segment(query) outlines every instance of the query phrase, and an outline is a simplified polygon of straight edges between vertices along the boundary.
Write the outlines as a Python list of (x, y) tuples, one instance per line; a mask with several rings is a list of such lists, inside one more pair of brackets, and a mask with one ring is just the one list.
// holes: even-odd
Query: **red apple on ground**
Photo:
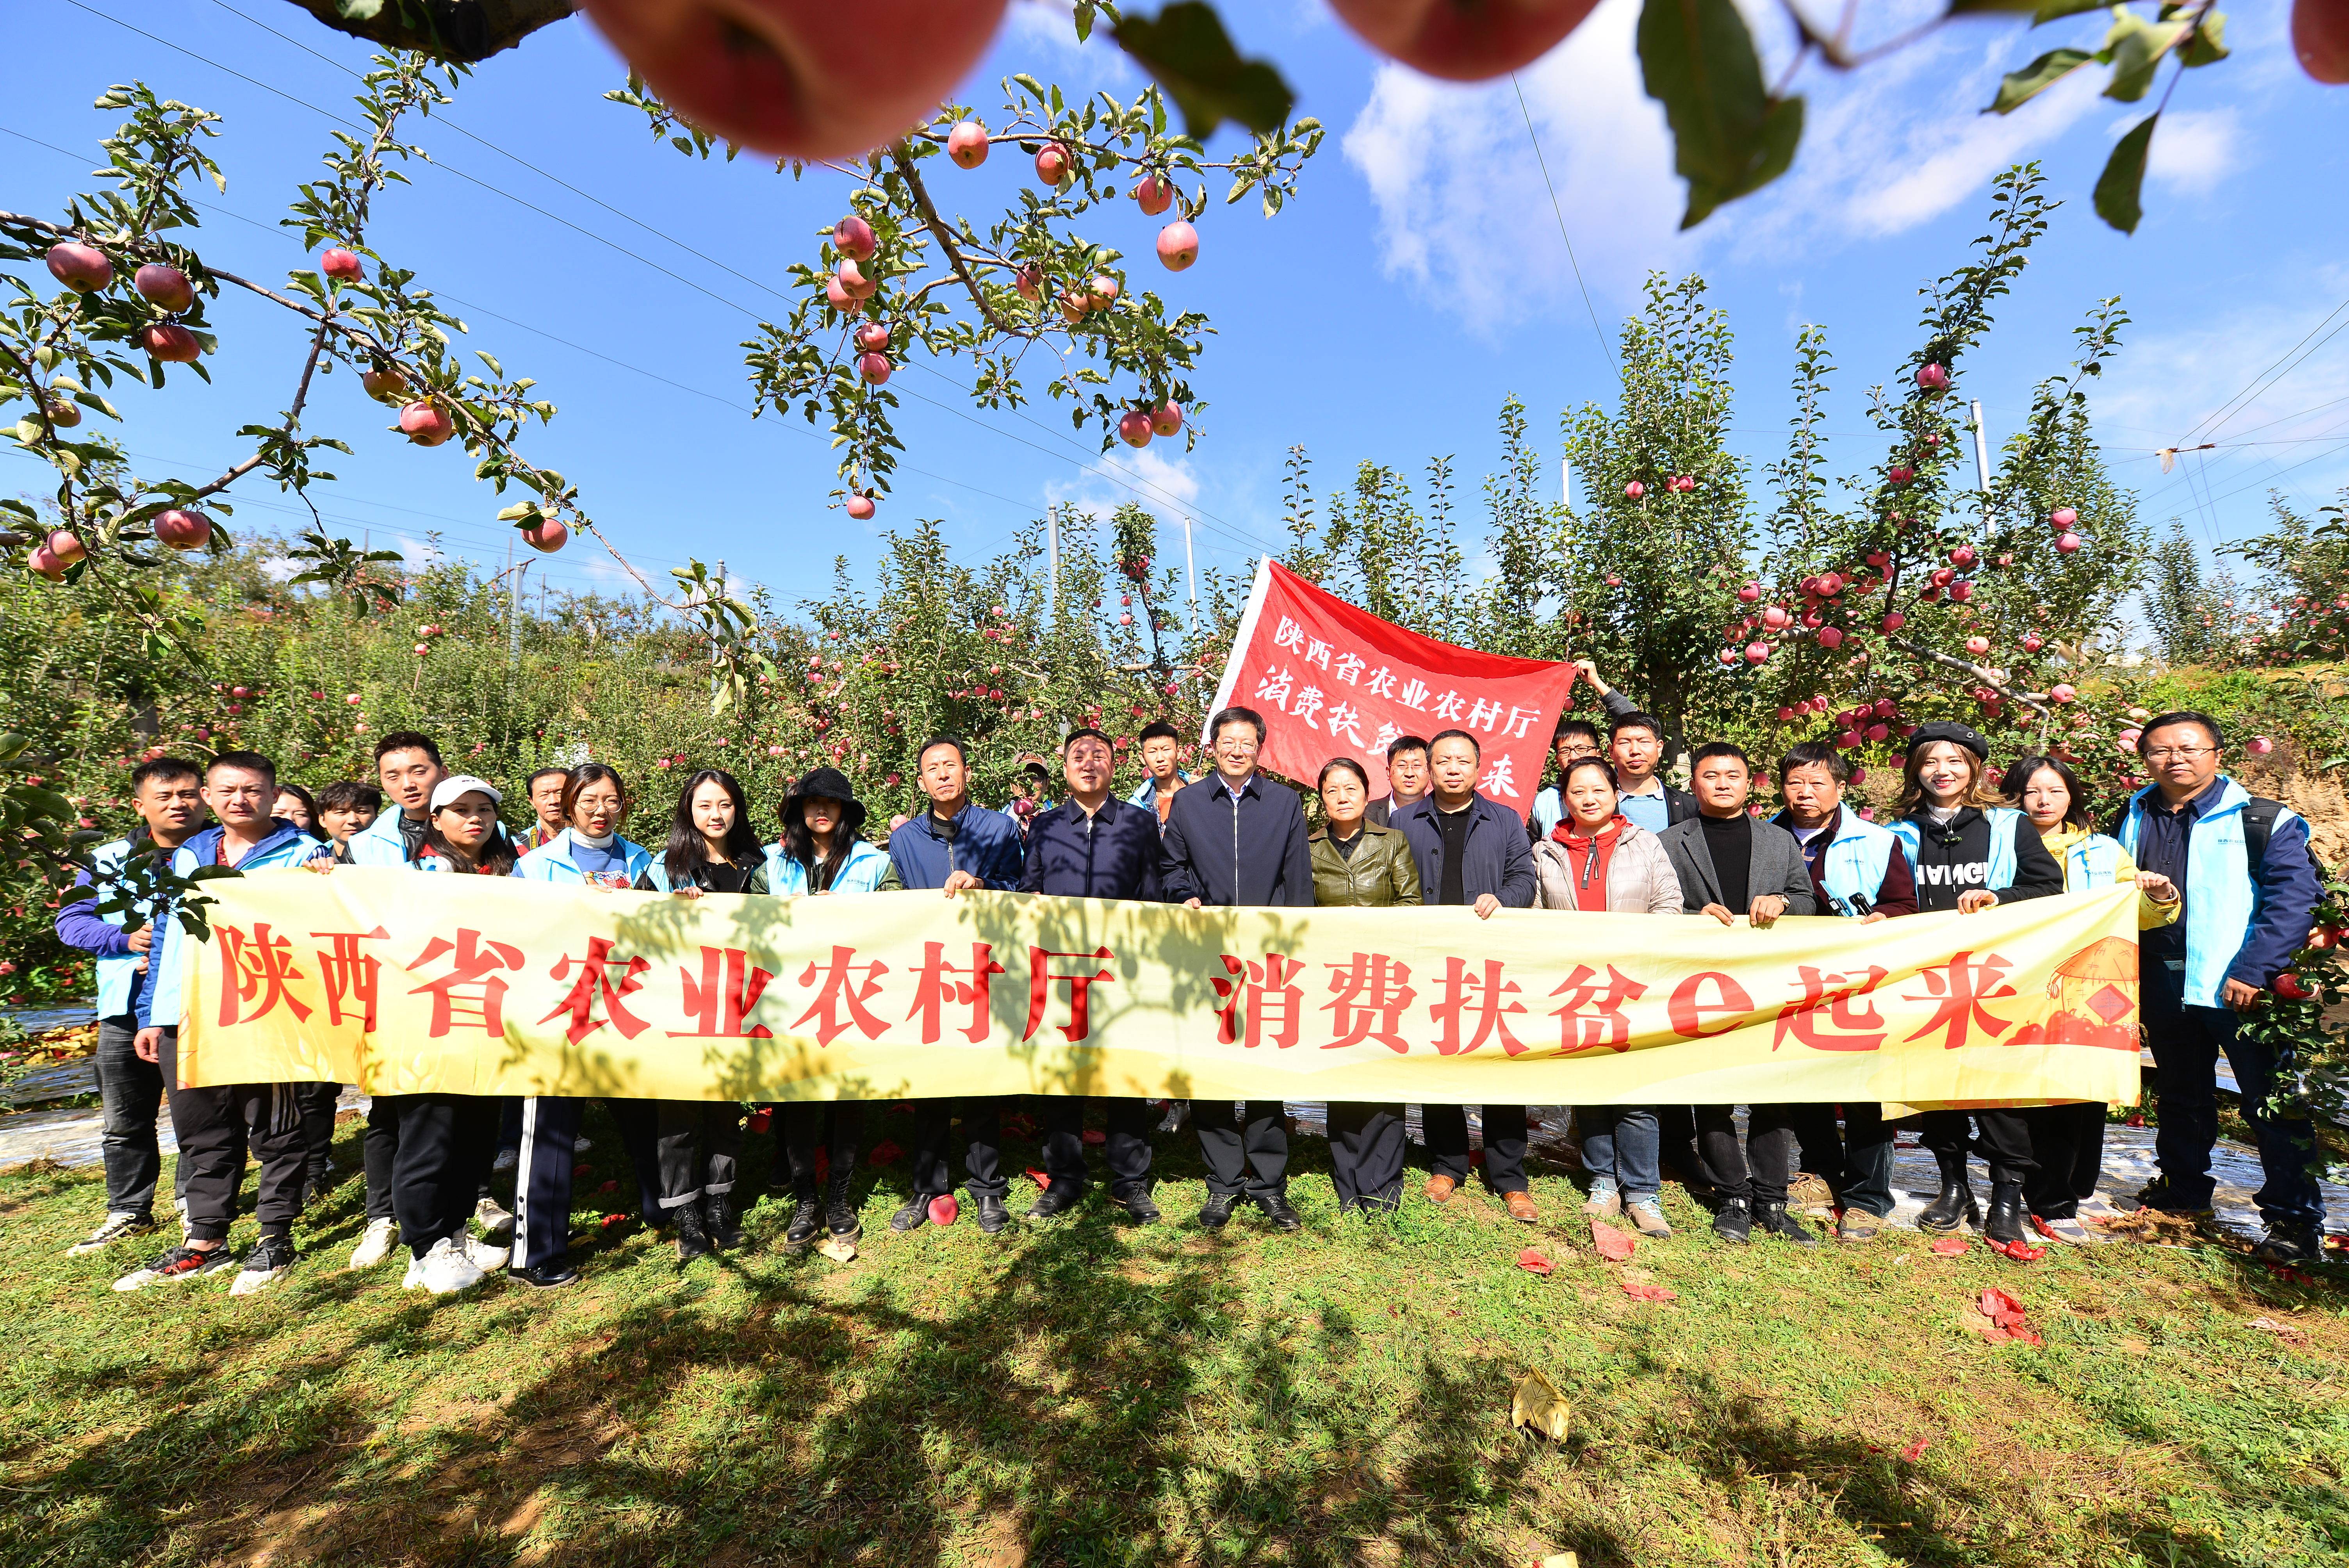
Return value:
[(853, 494), (847, 498), (844, 504), (847, 514), (853, 519), (863, 521), (871, 519), (876, 511), (876, 504), (873, 498), (861, 494)]
[(670, 105), (697, 127), (770, 156), (812, 160), (854, 157), (920, 125), (978, 60), (996, 33), (1008, 0), (967, 0), (946, 5), (932, 0), (861, 0), (854, 5), (814, 0), (593, 0), (586, 7), (598, 28)]
[(1047, 142), (1039, 150), (1034, 160), (1035, 172), (1040, 182), (1056, 189), (1065, 183), (1071, 177), (1073, 165), (1073, 155), (1064, 144), (1055, 140)]
[(191, 308), (194, 299), (194, 291), (189, 279), (180, 269), (160, 263), (150, 263), (140, 266), (134, 274), (133, 284), (139, 294), (165, 311), (176, 314)]
[(1189, 268), (1197, 259), (1199, 242), (1195, 229), (1188, 221), (1179, 220), (1164, 227), (1157, 237), (1156, 251), (1160, 260), (1169, 270), (1179, 272)]
[(891, 362), (884, 354), (867, 352), (857, 360), (857, 372), (863, 379), (874, 386), (885, 384), (892, 371)]
[(359, 281), (364, 275), (363, 261), (355, 252), (340, 247), (333, 247), (322, 253), (320, 258), (320, 271), (328, 277), (346, 282)]
[(140, 346), (157, 360), (174, 363), (190, 363), (201, 356), (201, 346), (191, 330), (176, 323), (155, 323), (140, 330), (137, 339)]
[(50, 247), (46, 257), (48, 269), (60, 283), (76, 291), (85, 293), (105, 287), (111, 280), (113, 273), (112, 263), (103, 252), (93, 246), (73, 241), (63, 241)]
[(1147, 445), (1154, 433), (1149, 413), (1142, 408), (1128, 409), (1121, 418), (1117, 428), (1120, 438), (1132, 447), (1139, 449)]
[(1171, 437), (1178, 432), (1182, 426), (1183, 412), (1179, 405), (1170, 399), (1157, 405), (1150, 410), (1152, 427), (1155, 435)]
[(543, 518), (537, 524), (521, 531), (523, 538), (533, 548), (544, 553), (553, 553), (561, 550), (568, 541), (568, 528), (560, 519)]
[(957, 124), (948, 134), (947, 148), (950, 158), (959, 166), (967, 170), (978, 168), (986, 161), (989, 150), (989, 138), (985, 126), (975, 120), (965, 120)]
[(1506, 74), (1540, 57), (1575, 28), (1595, 7), (1596, 0), (1331, 0), (1341, 19), (1371, 46), (1422, 73), (1452, 81), (1481, 81)]
[(454, 422), (449, 412), (435, 400), (427, 398), (411, 401), (401, 407), (398, 417), (398, 428), (415, 445), (435, 447), (448, 440), (455, 433)]
[(157, 515), (150, 525), (157, 542), (175, 550), (190, 551), (202, 547), (209, 542), (212, 531), (209, 520), (199, 511), (171, 509)]

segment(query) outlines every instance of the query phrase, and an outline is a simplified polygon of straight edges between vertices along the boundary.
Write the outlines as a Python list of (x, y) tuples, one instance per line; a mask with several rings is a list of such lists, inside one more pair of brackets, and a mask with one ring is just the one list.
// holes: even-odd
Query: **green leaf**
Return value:
[(2108, 0), (2044, 0), (2033, 10), (2033, 26), (2069, 16), (2108, 8)]
[(1994, 101), (1983, 112), (2010, 113), (2094, 57), (2089, 52), (2075, 48), (2059, 48), (2044, 54), (2023, 69), (2005, 74)]
[(1778, 99), (1769, 96), (1748, 27), (1731, 0), (1646, 0), (1637, 32), (1646, 93), (1663, 104), (1675, 140), (1675, 169), (1689, 183), (1689, 204), (1681, 227), (1693, 227), (1721, 204), (1765, 186), (1789, 166), (1802, 132), (1804, 107), (1802, 98)]
[(2223, 43), (2223, 34), (2227, 18), (2225, 14), (2213, 11), (2204, 17), (2180, 54), (2181, 64), (2188, 68), (2200, 67), (2227, 57), (2229, 53)]
[(2132, 129), (2117, 143), (2094, 189), (2094, 209), (2111, 227), (2132, 234), (2141, 219), (2140, 193), (2155, 129), (2160, 117), (2158, 111)]
[(2186, 23), (2149, 23), (2134, 14), (2116, 7), (2116, 20), (2098, 57), (2110, 62), (2114, 68), (2112, 79), (2103, 95), (2119, 101), (2133, 102), (2142, 98), (2150, 87), (2162, 57), (2185, 37), (2189, 29)]
[(1235, 120), (1259, 135), (1271, 134), (1285, 121), (1294, 104), (1294, 94), (1270, 63), (1241, 58), (1213, 7), (1200, 0), (1178, 0), (1163, 7), (1155, 18), (1125, 17), (1113, 28), (1114, 40), (1168, 91), (1184, 115), (1187, 134), (1205, 139), (1226, 119)]

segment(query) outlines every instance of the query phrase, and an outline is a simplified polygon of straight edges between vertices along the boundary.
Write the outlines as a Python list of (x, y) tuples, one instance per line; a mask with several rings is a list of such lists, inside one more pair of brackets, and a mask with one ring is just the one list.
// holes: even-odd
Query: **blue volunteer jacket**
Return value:
[[(2193, 824), (2189, 838), (2183, 923), (2186, 954), (2182, 999), (2187, 1006), (2220, 1006), (2224, 982), (2231, 978), (2265, 990), (2304, 943), (2322, 890), (2309, 860), (2307, 823), (2288, 809), (2279, 811), (2261, 865), (2250, 866), (2242, 815), (2251, 795), (2230, 777), (2220, 775), (2220, 797)], [(2148, 800), (2159, 789), (2150, 784), (2131, 797), (2116, 834), (2121, 847), (2137, 858)]]
[[(97, 1010), (100, 1019), (113, 1019), (139, 1011), (141, 955), (129, 950), (128, 932), (136, 924), (150, 921), (153, 913), (147, 909), (98, 913), (96, 898), (63, 903), (54, 920), (54, 930), (61, 943), (96, 957)], [(77, 874), (77, 888), (113, 875), (134, 847), (134, 841), (125, 838), (104, 844), (92, 852), (90, 868)]]
[[(1857, 915), (1861, 898), (1873, 906), (1883, 894), (1884, 880), (1893, 854), (1905, 852), (1905, 843), (1893, 830), (1862, 819), (1850, 810), (1839, 810), (1833, 839), (1820, 851), (1815, 882), (1826, 893), (1829, 911), (1839, 914)], [(2007, 854), (2012, 861), (2012, 833), (2009, 830)]]
[(348, 864), (368, 866), (400, 867), (409, 864), (400, 827), (402, 810), (394, 803), (379, 813), (367, 828), (352, 836), (347, 844)]
[[(572, 842), (568, 830), (518, 859), (512, 875), (527, 880), (563, 884), (584, 884), (587, 877), (571, 855)], [(616, 846), (626, 857), (626, 872), (631, 885), (644, 874), (656, 859), (649, 850), (623, 837), (616, 839)]]
[[(176, 918), (165, 922), (156, 960), (159, 967), (150, 1010), (150, 1024), (174, 1030), (181, 1026), (182, 1011), (182, 968), (187, 960), (188, 938)], [(273, 822), (274, 831), (234, 868), (241, 874), (301, 866), (314, 860), (332, 860), (332, 847), (290, 823), (278, 820)], [(193, 836), (174, 852), (172, 871), (183, 877), (215, 862), (225, 829), (216, 824)]]
[[(862, 839), (853, 840), (849, 853), (828, 891), (834, 893), (873, 892), (892, 868), (890, 853)], [(786, 855), (780, 841), (768, 846), (764, 854), (767, 892), (778, 896), (796, 896), (809, 892), (807, 869), (799, 861)]]

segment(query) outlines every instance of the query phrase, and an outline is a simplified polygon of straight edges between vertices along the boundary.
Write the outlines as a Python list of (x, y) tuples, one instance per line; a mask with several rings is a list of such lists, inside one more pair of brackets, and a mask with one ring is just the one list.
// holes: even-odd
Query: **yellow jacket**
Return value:
[[(2064, 868), (2066, 893), (2119, 885), (2135, 878), (2138, 870), (2127, 850), (2111, 837), (2084, 829), (2064, 827), (2043, 833), (2041, 841)], [(2182, 899), (2175, 896), (2166, 903), (2157, 902), (2149, 893), (2140, 892), (2137, 925), (2143, 931), (2176, 923), (2182, 909)]]

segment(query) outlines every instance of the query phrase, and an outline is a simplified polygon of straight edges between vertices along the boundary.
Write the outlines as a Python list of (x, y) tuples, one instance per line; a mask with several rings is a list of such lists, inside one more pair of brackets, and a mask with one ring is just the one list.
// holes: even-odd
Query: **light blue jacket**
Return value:
[[(2263, 988), (2282, 966), (2304, 936), (2315, 900), (2308, 895), (2315, 878), (2307, 866), (2304, 820), (2288, 809), (2280, 810), (2270, 840), (2267, 867), (2251, 868), (2241, 814), (2251, 797), (2240, 784), (2223, 775), (2220, 800), (2195, 822), (2188, 841), (2184, 921), (2186, 951), (2182, 999), (2188, 1006), (2222, 1006), (2222, 987), (2240, 958), (2251, 960), (2235, 977)], [(2131, 797), (2116, 835), (2121, 847), (2137, 859), (2147, 799), (2159, 789), (2150, 784)], [(2253, 942), (2255, 923), (2280, 929), (2262, 942)]]
[[(174, 917), (164, 923), (160, 948), (160, 969), (150, 1014), (153, 1026), (176, 1029), (181, 1026), (182, 1010), (181, 973), (190, 939)], [(239, 875), (300, 866), (315, 860), (332, 860), (332, 846), (310, 836), (306, 831), (283, 820), (273, 823), (276, 830), (234, 867)], [(185, 842), (173, 854), (172, 868), (182, 878), (214, 863), (224, 829), (214, 824)]]
[[(1129, 804), (1155, 812), (1155, 781), (1145, 774), (1137, 788), (1127, 799)], [(1179, 788), (1193, 781), (1191, 777), (1178, 769), (1175, 774)]]
[[(2016, 837), (2018, 824), (2025, 819), (2019, 810), (2008, 807), (1990, 807), (1982, 811), (1991, 827), (1991, 848), (1985, 888), (1993, 892), (2013, 886), (2017, 871)], [(1914, 822), (1902, 818), (1883, 829), (1898, 840), (1912, 869), (1918, 868), (1920, 858), (1919, 830)]]
[(379, 812), (367, 829), (352, 836), (347, 846), (350, 864), (366, 866), (401, 867), (409, 864), (403, 837), (399, 830), (402, 810), (395, 804)]
[[(97, 1015), (103, 1020), (132, 1013), (143, 954), (128, 953), (96, 958)], [(103, 882), (114, 875), (131, 850), (132, 841), (125, 839), (106, 843), (93, 851), (88, 882)], [(93, 918), (119, 931), (149, 922), (151, 913), (145, 908), (95, 913), (97, 899), (67, 907), (90, 912)], [(61, 937), (65, 922), (59, 921)]]
[[(1822, 850), (1818, 879), (1828, 892), (1835, 913), (1856, 915), (1861, 908), (1857, 900), (1875, 901), (1880, 892), (1891, 855), (1898, 850), (1905, 853), (1904, 842), (1895, 830), (1861, 819), (1854, 810), (1840, 810), (1835, 839)], [(2007, 882), (2013, 879), (2013, 831), (2011, 824), (2006, 833)]]
[[(520, 858), (512, 874), (528, 880), (558, 883), (584, 883), (587, 877), (571, 856), (572, 839), (567, 831)], [(626, 872), (632, 885), (656, 860), (651, 851), (622, 837), (616, 843), (626, 858)]]
[[(893, 866), (888, 853), (861, 838), (852, 841), (849, 855), (835, 877), (830, 891), (835, 893), (873, 892)], [(807, 869), (797, 860), (785, 855), (780, 842), (769, 845), (765, 852), (765, 869), (768, 892), (779, 896), (794, 896), (808, 892)]]

